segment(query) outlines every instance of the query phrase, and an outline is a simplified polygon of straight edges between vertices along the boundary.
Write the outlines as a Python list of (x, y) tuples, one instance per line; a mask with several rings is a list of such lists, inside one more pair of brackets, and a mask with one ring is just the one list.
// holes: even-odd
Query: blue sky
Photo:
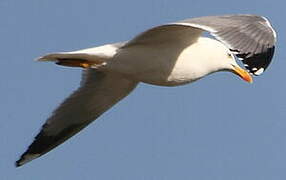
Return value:
[[(285, 1), (251, 0), (230, 1), (194, 0), (171, 1), (161, 0), (127, 1), (71, 0), (28, 1), (0, 0), (0, 63), (1, 67), (0, 86), (1, 111), (0, 116), (0, 179), (7, 180), (86, 179), (117, 180), (171, 180), (175, 179), (220, 180), (237, 180), (270, 179), (281, 180), (286, 178), (286, 123), (285, 118), (286, 114), (284, 69), (286, 65), (285, 36), (286, 25), (285, 20)], [(113, 42), (128, 40), (144, 30), (156, 25), (192, 17), (236, 13), (245, 13), (263, 15), (269, 18), (278, 34), (277, 49), (272, 64), (262, 76), (255, 78), (253, 84), (246, 83), (229, 73), (215, 73), (193, 84), (172, 88), (160, 87), (142, 84), (129, 96), (103, 115), (94, 123), (74, 137), (48, 154), (20, 168), (14, 168), (14, 162), (25, 150), (55, 107), (78, 86), (81, 72), (79, 69), (63, 68), (50, 63), (40, 63), (32, 61), (37, 57), (50, 52), (77, 50)]]

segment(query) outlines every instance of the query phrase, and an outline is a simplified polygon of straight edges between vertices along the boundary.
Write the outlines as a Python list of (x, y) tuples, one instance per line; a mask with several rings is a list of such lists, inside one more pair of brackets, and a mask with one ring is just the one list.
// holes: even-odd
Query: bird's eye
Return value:
[(229, 58), (232, 58), (232, 54), (230, 53), (227, 54)]

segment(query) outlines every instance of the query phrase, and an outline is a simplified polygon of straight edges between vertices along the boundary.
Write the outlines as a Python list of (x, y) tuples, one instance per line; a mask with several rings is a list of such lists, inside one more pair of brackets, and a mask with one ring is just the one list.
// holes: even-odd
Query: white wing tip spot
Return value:
[(264, 68), (261, 68), (254, 73), (256, 75), (260, 75), (264, 72)]

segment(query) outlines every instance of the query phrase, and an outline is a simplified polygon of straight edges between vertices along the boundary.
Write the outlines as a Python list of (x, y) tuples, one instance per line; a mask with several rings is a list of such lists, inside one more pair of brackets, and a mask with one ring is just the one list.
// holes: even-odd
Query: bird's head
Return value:
[(237, 63), (235, 58), (233, 54), (227, 49), (224, 53), (224, 58), (223, 56), (221, 60), (224, 62), (222, 62), (225, 67), (222, 71), (228, 71), (233, 73), (237, 75), (241, 78), (247, 82), (252, 83), (253, 81), (252, 77), (249, 72), (248, 72), (244, 69), (240, 67)]
[(252, 77), (246, 70), (242, 68), (238, 65), (234, 56), (229, 50), (230, 49), (223, 48), (225, 49), (223, 53), (222, 51), (222, 56), (219, 61), (221, 61), (222, 69), (219, 70), (222, 71), (228, 71), (233, 73), (239, 76), (239, 77), (247, 82), (251, 83), (253, 82)]
[(200, 38), (198, 43), (201, 44), (204, 49), (209, 49), (210, 51), (209, 52), (205, 52), (203, 56), (204, 56), (200, 61), (202, 67), (206, 67), (207, 65), (208, 72), (206, 72), (207, 74), (220, 71), (226, 71), (231, 72), (237, 75), (244, 80), (250, 83), (252, 83), (252, 76), (246, 70), (242, 68), (238, 65), (234, 56), (230, 50), (222, 43), (216, 40), (208, 38)]

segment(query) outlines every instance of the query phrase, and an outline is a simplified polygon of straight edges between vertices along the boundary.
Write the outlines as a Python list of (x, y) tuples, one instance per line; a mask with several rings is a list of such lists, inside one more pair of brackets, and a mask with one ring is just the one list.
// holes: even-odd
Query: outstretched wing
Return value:
[(267, 68), (270, 63), (274, 53), (276, 38), (276, 34), (269, 22), (265, 17), (258, 16), (252, 15), (225, 15), (223, 16), (211, 16), (188, 19), (181, 21), (168, 24), (171, 25), (188, 26), (198, 28), (209, 32), (226, 45), (244, 64), (249, 71), (255, 75), (260, 75)]
[(81, 87), (68, 97), (53, 113), (43, 126), (39, 134), (35, 137), (34, 141), (27, 150), (16, 163), (16, 166), (20, 166), (48, 152), (81, 130), (120, 100), (130, 93), (136, 86), (137, 82), (126, 79), (116, 74), (99, 72), (91, 69), (84, 71), (81, 86)]

